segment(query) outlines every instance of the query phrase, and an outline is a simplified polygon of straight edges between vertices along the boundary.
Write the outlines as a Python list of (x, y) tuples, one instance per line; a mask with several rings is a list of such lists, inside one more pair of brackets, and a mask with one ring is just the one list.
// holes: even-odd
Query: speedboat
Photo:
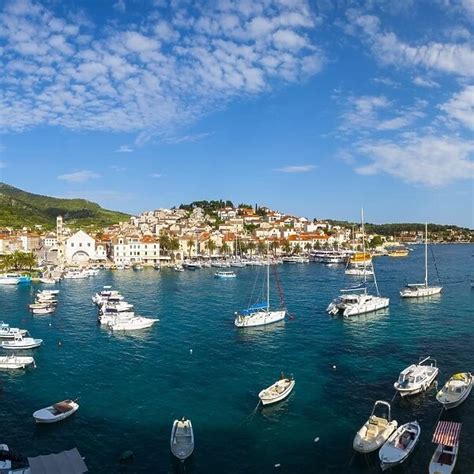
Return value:
[(64, 274), (63, 278), (66, 279), (84, 279), (89, 277), (90, 276), (88, 272), (86, 271), (70, 270)]
[(171, 451), (173, 455), (183, 462), (193, 453), (194, 447), (194, 435), (191, 420), (188, 420), (183, 417), (181, 420), (176, 420), (174, 421), (171, 433), (170, 444)]
[(438, 445), (431, 459), (429, 466), (429, 474), (449, 474), (453, 472), (457, 459), (458, 454), (460, 433), (462, 425), (461, 423), (446, 421), (439, 421), (435, 430), (432, 441)]
[(10, 326), (9, 324), (2, 322), (0, 322), (0, 339), (13, 339), (18, 335), (26, 336), (24, 335), (26, 335), (28, 331), (24, 329), (15, 328)]
[(107, 327), (113, 331), (130, 331), (144, 329), (148, 328), (155, 324), (160, 319), (147, 318), (139, 316), (135, 316), (130, 318), (116, 318), (113, 320), (108, 322)]
[[(428, 356), (417, 364), (412, 364), (401, 372), (398, 380), (394, 384), (394, 388), (399, 392), (402, 397), (414, 395), (427, 390), (438, 374), (439, 370), (436, 365), (436, 360), (432, 359)], [(426, 365), (427, 361), (430, 365)]]
[(10, 355), (8, 356), (0, 356), (0, 369), (23, 369), (31, 365), (36, 366), (34, 358), (29, 356), (22, 356)]
[(286, 377), (282, 373), (281, 379), (276, 382), (269, 387), (263, 390), (259, 393), (259, 397), (263, 405), (267, 405), (275, 403), (287, 398), (292, 391), (295, 385), (295, 380), (291, 377)]
[(467, 372), (465, 373), (457, 373), (450, 378), (437, 394), (436, 398), (443, 406), (447, 410), (458, 406), (466, 400), (472, 389), (474, 381), (474, 377), (471, 373)]
[(24, 337), (20, 334), (17, 334), (13, 340), (3, 341), (1, 342), (1, 346), (3, 349), (16, 350), (23, 350), (37, 348), (42, 344), (43, 340), (41, 339), (36, 339), (29, 337)]
[(182, 265), (176, 265), (174, 268), (175, 271), (180, 272), (184, 272), (184, 269)]
[(61, 290), (40, 290), (39, 292), (38, 290), (38, 295), (55, 295), (59, 294), (59, 291)]
[(236, 278), (236, 276), (235, 272), (231, 271), (218, 271), (213, 275), (218, 278), (222, 278), (226, 279), (231, 278)]
[(34, 304), (30, 305), (30, 307), (32, 314), (42, 315), (54, 313), (55, 309), (53, 305), (49, 304), (39, 303), (38, 304)]
[(419, 440), (421, 429), (418, 421), (413, 421), (400, 426), (388, 439), (379, 451), (379, 458), (381, 462), (382, 471), (398, 465), (405, 461), (413, 450)]
[(80, 405), (75, 401), (69, 399), (57, 403), (45, 408), (38, 410), (33, 413), (33, 417), (37, 423), (54, 423), (63, 420), (71, 415), (77, 411)]
[(349, 267), (345, 270), (345, 274), (351, 276), (372, 276), (374, 275), (374, 271), (370, 268), (366, 268), (355, 266), (353, 267)]
[(8, 474), (11, 472), (12, 464), (10, 457), (11, 454), (8, 445), (4, 444), (0, 444), (0, 473)]
[[(361, 453), (367, 453), (372, 452), (378, 449), (383, 445), (398, 426), (398, 422), (395, 420), (391, 420), (391, 407), (389, 403), (381, 400), (375, 402), (372, 412), (369, 418), (357, 433), (353, 442), (353, 449)], [(386, 413), (382, 414), (386, 416), (376, 416), (375, 413), (378, 406), (386, 408)]]
[(360, 287), (341, 290), (342, 294), (334, 299), (325, 310), (331, 315), (336, 315), (341, 314), (344, 318), (372, 312), (389, 307), (389, 298), (384, 297), (377, 295), (368, 294), (366, 285), (365, 287)]

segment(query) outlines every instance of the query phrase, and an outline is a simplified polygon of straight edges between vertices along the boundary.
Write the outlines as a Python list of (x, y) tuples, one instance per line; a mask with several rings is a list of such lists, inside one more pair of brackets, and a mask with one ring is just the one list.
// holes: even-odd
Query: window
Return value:
[(91, 246), (90, 242), (87, 244), (89, 248)]
[(72, 247), (74, 247), (74, 243), (72, 241), (70, 245)]
[(82, 243), (79, 243), (79, 247), (82, 247)]

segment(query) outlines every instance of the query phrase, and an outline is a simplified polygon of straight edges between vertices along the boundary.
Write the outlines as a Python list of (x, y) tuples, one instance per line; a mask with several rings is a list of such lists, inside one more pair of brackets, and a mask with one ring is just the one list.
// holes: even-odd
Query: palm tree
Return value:
[(267, 246), (266, 246), (265, 242), (259, 241), (257, 245), (257, 249), (259, 254), (264, 254), (266, 250)]
[(160, 250), (161, 250), (166, 254), (170, 249), (170, 245), (171, 241), (169, 236), (166, 234), (161, 233), (159, 237)]
[(206, 247), (208, 251), (209, 255), (212, 255), (216, 249), (217, 247), (217, 246), (214, 241), (210, 240), (208, 240), (206, 244)]
[(307, 242), (304, 247), (307, 253), (309, 253), (309, 252), (312, 248), (312, 246), (310, 242)]
[(276, 252), (280, 245), (279, 241), (275, 240), (273, 241), (272, 241), (270, 245), (270, 249), (272, 250), (275, 255), (276, 253)]
[(187, 245), (188, 251), (188, 255), (191, 256), (191, 253), (193, 248), (195, 244), (194, 245), (194, 241), (190, 240), (188, 240)]
[(174, 262), (175, 258), (175, 252), (178, 251), (179, 251), (180, 247), (179, 240), (175, 237), (169, 239), (169, 250), (171, 253), (172, 259)]
[(291, 247), (288, 240), (286, 239), (285, 239), (282, 246), (284, 253), (286, 254), (290, 253), (291, 249)]
[(256, 244), (253, 242), (249, 242), (248, 247), (247, 245), (249, 252), (250, 250), (250, 255), (252, 255), (256, 248)]
[(301, 247), (299, 243), (298, 244), (297, 243), (293, 249), (293, 253), (297, 254), (301, 253)]
[(224, 242), (221, 247), (221, 250), (224, 255), (226, 255), (230, 250), (230, 249), (229, 245), (225, 242)]

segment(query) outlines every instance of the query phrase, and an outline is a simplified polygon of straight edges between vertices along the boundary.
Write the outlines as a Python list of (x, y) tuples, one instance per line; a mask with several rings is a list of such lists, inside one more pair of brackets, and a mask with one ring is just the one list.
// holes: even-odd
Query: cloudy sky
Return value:
[(425, 221), (473, 226), (474, 114), (474, 0), (358, 0), (226, 0), (214, 1), (146, 0), (42, 0), (3, 0), (0, 7), (0, 50), (3, 71), (0, 77), (0, 180), (24, 189), (49, 195), (90, 198), (108, 207), (133, 212), (202, 199), (222, 199), (262, 204), (310, 217), (356, 219), (363, 204), (368, 222)]

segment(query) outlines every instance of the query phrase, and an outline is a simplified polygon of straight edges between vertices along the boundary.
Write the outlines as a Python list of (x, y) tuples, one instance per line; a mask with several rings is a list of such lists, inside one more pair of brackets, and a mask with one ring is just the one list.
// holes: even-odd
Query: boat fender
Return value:
[(318, 437), (317, 436), (314, 440), (314, 444), (315, 443), (319, 442), (320, 438)]

